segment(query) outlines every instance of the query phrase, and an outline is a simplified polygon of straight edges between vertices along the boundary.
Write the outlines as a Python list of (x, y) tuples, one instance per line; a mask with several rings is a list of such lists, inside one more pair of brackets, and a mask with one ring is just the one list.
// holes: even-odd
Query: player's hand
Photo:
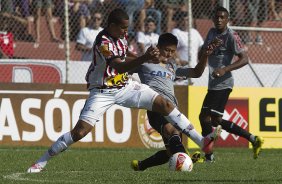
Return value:
[(221, 39), (217, 37), (215, 39), (210, 42), (212, 43), (209, 43), (205, 49), (205, 54), (208, 55), (212, 54), (213, 51), (218, 47), (223, 44), (223, 43), (222, 39)]
[(160, 53), (158, 48), (154, 46), (150, 46), (146, 51), (144, 55), (144, 57), (146, 57), (147, 62), (150, 63), (156, 63), (156, 64), (160, 62), (159, 59), (159, 57)]
[(226, 72), (224, 68), (218, 68), (214, 70), (212, 74), (213, 77), (217, 78), (223, 76)]

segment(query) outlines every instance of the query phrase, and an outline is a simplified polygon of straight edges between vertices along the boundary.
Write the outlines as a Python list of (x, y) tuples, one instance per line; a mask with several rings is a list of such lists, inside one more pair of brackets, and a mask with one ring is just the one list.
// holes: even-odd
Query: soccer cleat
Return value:
[(205, 154), (204, 159), (205, 162), (208, 163), (214, 163), (215, 162), (215, 158), (213, 154)]
[(137, 160), (133, 160), (131, 163), (131, 168), (135, 171), (140, 171), (139, 166), (139, 161)]
[(257, 159), (262, 147), (263, 143), (264, 143), (264, 139), (261, 137), (257, 136), (255, 137), (255, 141), (256, 142), (252, 143), (253, 149), (253, 154), (254, 152), (253, 158), (256, 159)]
[(26, 171), (29, 173), (38, 173), (42, 171), (43, 170), (43, 166), (42, 168), (39, 164), (34, 164)]
[(204, 137), (204, 145), (202, 149), (202, 150), (205, 154), (209, 154), (213, 152), (213, 147), (216, 140), (217, 142), (218, 137), (220, 136), (221, 130), (222, 129), (221, 125), (218, 125), (209, 136)]
[(197, 163), (202, 163), (206, 160), (205, 159), (204, 157), (201, 157), (201, 153), (198, 151), (197, 151), (193, 153), (191, 157), (191, 159), (194, 164)]

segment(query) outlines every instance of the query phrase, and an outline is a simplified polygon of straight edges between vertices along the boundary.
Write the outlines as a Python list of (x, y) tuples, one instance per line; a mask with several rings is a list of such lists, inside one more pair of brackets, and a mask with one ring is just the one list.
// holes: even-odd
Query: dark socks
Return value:
[(139, 168), (140, 170), (144, 170), (150, 167), (151, 167), (164, 164), (168, 162), (169, 158), (168, 154), (167, 156), (167, 152), (166, 150), (162, 150), (160, 151), (159, 151), (150, 157), (142, 161), (139, 161)]
[(173, 135), (173, 137), (172, 135), (168, 141), (171, 154), (173, 155), (174, 153), (181, 152), (185, 153), (186, 152), (184, 147), (181, 141), (181, 139), (179, 135)]
[(201, 126), (202, 130), (202, 136), (204, 136), (204, 137), (211, 133), (213, 131), (212, 127), (212, 123), (209, 121), (200, 121)]
[[(151, 167), (164, 164), (167, 163), (170, 157), (168, 155), (166, 150), (162, 150), (160, 151), (159, 151), (150, 157), (142, 161), (139, 161), (139, 168), (140, 170), (144, 170), (150, 167)], [(168, 141), (169, 147), (171, 154), (178, 153), (176, 152), (181, 152), (186, 153), (185, 149), (181, 141), (181, 139), (179, 135), (172, 135)]]
[(237, 135), (246, 139), (249, 141), (251, 141), (250, 137), (251, 135), (250, 133), (245, 130), (234, 123), (230, 121), (224, 120), (222, 120), (222, 122), (220, 124), (224, 130), (225, 130), (230, 133)]

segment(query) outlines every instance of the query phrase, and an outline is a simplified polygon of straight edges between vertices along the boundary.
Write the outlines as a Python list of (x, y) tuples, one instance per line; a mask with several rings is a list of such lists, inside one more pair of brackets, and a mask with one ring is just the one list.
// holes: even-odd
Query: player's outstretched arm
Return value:
[(221, 39), (217, 38), (216, 38), (209, 44), (208, 44), (206, 48), (202, 48), (200, 52), (200, 57), (199, 61), (195, 67), (196, 68), (181, 68), (177, 69), (176, 74), (177, 75), (179, 74), (183, 76), (183, 74), (188, 78), (199, 78), (202, 74), (203, 73), (205, 68), (208, 61), (208, 56), (218, 47), (223, 43)]
[(157, 47), (150, 46), (147, 50), (143, 55), (134, 59), (130, 59), (125, 62), (122, 61), (121, 58), (114, 58), (110, 61), (109, 65), (117, 70), (118, 73), (124, 73), (129, 71), (137, 67), (146, 62), (154, 63), (158, 63), (159, 61), (158, 59), (159, 55), (159, 51)]

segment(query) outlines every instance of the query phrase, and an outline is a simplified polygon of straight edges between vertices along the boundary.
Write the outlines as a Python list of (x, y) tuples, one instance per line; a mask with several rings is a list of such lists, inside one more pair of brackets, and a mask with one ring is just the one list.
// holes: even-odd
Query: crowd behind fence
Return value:
[[(150, 44), (156, 44), (158, 37), (161, 33), (170, 32), (178, 36), (183, 48), (178, 51), (178, 60), (180, 65), (186, 65), (195, 66), (197, 52), (207, 34), (208, 30), (213, 26), (212, 19), (212, 14), (215, 7), (219, 5), (225, 6), (230, 12), (230, 24), (239, 34), (248, 51), (251, 63), (274, 64), (282, 64), (281, 60), (282, 22), (282, 2), (277, 0), (52, 0), (0, 0), (0, 31), (1, 59), (16, 59), (61, 60), (66, 61), (66, 56), (67, 48), (70, 48), (69, 53), (69, 61), (91, 61), (91, 47), (96, 34), (102, 29), (106, 27), (106, 18), (111, 10), (115, 8), (122, 8), (127, 12), (130, 18), (130, 25), (128, 30), (130, 49), (138, 55), (142, 54)], [(65, 14), (66, 6), (68, 9), (68, 19), (66, 19)], [(252, 26), (252, 30), (247, 28)], [(190, 24), (193, 28), (189, 29)], [(71, 41), (66, 43), (67, 40)]]

